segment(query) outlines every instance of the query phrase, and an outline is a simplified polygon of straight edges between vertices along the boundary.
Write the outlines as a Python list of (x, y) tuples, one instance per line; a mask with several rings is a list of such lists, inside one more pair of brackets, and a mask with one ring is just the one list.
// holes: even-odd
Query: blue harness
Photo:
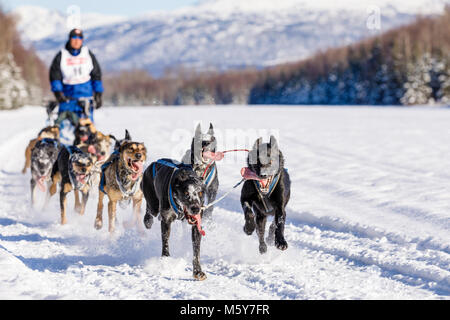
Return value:
[(105, 194), (107, 194), (105, 190), (104, 191), (105, 179), (105, 171), (115, 160), (115, 156), (117, 156), (119, 155), (119, 151), (117, 150), (113, 152), (111, 156), (111, 160), (105, 163), (101, 166), (101, 179), (99, 185), (99, 190)]
[[(191, 166), (178, 162), (173, 162), (167, 161), (163, 159), (159, 159), (159, 160), (153, 163), (152, 166), (152, 172), (153, 178), (155, 178), (157, 174), (156, 169), (156, 164), (158, 164), (166, 166), (171, 168), (174, 169), (172, 175), (179, 169), (184, 167), (189, 169), (192, 170)], [(180, 213), (180, 211), (173, 198), (172, 188), (171, 183), (171, 181), (169, 181), (169, 185), (168, 196), (171, 207), (175, 212), (178, 216)]]
[(57, 140), (49, 138), (44, 138), (40, 140), (41, 142), (42, 143), (47, 144), (51, 144), (55, 147), (58, 147), (59, 146), (59, 142)]

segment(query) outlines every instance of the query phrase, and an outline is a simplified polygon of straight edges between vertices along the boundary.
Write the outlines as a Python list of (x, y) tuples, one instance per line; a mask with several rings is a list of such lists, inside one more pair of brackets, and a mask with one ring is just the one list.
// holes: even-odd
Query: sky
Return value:
[(75, 5), (79, 6), (82, 12), (91, 12), (116, 15), (135, 16), (146, 12), (160, 10), (172, 10), (197, 3), (199, 0), (94, 0), (40, 0), (0, 0), (0, 2), (6, 10), (11, 10), (19, 6), (26, 5), (32, 5), (41, 6), (50, 9), (55, 9), (65, 13), (68, 6)]

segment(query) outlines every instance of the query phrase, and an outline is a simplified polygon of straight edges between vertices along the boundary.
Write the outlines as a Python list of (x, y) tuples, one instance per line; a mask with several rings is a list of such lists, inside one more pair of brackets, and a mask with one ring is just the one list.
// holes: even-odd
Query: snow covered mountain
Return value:
[(119, 22), (125, 20), (126, 18), (122, 16), (106, 15), (94, 13), (81, 13), (80, 19), (67, 19), (67, 14), (64, 14), (56, 10), (52, 10), (37, 6), (26, 5), (28, 6), (19, 6), (14, 11), (18, 18), (18, 26), (23, 41), (28, 42), (38, 41), (47, 37), (53, 37), (57, 35), (66, 35), (70, 29), (77, 27), (86, 29)]
[[(146, 69), (155, 75), (161, 75), (165, 69), (181, 66), (203, 70), (212, 69), (222, 70), (252, 66), (258, 68), (284, 62), (299, 60), (326, 48), (348, 44), (366, 37), (412, 21), (417, 14), (429, 14), (438, 13), (449, 0), (396, 0), (392, 1), (346, 0), (333, 2), (322, 0), (311, 1), (301, 0), (248, 0), (244, 1), (232, 0), (205, 0), (196, 5), (169, 12), (152, 12), (117, 22), (105, 24), (101, 18), (101, 26), (90, 24), (87, 15), (83, 15), (83, 25), (86, 30), (87, 45), (93, 49), (105, 70)], [(42, 58), (48, 63), (65, 42), (67, 32), (51, 32), (51, 30), (61, 30), (60, 27), (43, 26), (21, 23), (20, 27), (26, 37), (31, 40)], [(49, 16), (45, 21), (54, 21), (58, 20)], [(115, 18), (108, 18), (106, 22), (113, 22)], [(375, 18), (379, 12), (380, 20)]]

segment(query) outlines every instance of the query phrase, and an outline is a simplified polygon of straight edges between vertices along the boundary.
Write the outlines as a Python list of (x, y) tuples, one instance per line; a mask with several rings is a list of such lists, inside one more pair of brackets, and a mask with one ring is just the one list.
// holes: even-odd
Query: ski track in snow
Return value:
[[(134, 108), (104, 108), (96, 114), (97, 127), (102, 131), (121, 137), (126, 127), (136, 141), (145, 141), (149, 155), (147, 164), (161, 157), (173, 157), (175, 145), (189, 146), (195, 124), (201, 120), (204, 128), (212, 120), (219, 135), (227, 129), (245, 128), (277, 130), (292, 182), (292, 196), (287, 208), (286, 239), (290, 247), (284, 253), (270, 246), (266, 255), (259, 255), (256, 233), (249, 237), (242, 232), (244, 220), (237, 190), (215, 207), (213, 221), (205, 223), (206, 236), (202, 241), (201, 263), (208, 277), (203, 283), (192, 279), (190, 227), (177, 221), (173, 226), (170, 242), (171, 257), (162, 259), (159, 221), (143, 236), (134, 229), (124, 229), (121, 223), (131, 218), (131, 210), (118, 207), (118, 230), (111, 237), (105, 228), (97, 232), (93, 226), (96, 212), (97, 192), (91, 193), (85, 216), (80, 216), (68, 210), (68, 225), (60, 226), (58, 196), (53, 197), (45, 210), (30, 208), (29, 174), (21, 175), (25, 147), (45, 123), (45, 109), (29, 107), (0, 114), (0, 188), (0, 298), (43, 299), (448, 299), (450, 295), (450, 210), (448, 186), (450, 180), (445, 161), (450, 154), (447, 142), (450, 132), (446, 126), (450, 117), (449, 109), (254, 107), (230, 107)], [(239, 169), (244, 165), (245, 155), (236, 155), (235, 162), (219, 163), (220, 196), (239, 179)], [(184, 129), (188, 134), (182, 138), (173, 132)], [(69, 209), (73, 208), (73, 193), (68, 198)]]

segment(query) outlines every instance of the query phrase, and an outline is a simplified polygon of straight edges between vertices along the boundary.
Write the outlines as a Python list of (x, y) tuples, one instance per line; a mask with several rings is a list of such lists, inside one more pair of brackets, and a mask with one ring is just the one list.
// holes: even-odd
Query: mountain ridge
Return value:
[[(145, 69), (155, 76), (162, 76), (168, 69), (185, 68), (199, 71), (239, 69), (251, 67), (260, 68), (307, 58), (318, 51), (355, 42), (410, 22), (414, 19), (421, 4), (429, 3), (427, 13), (432, 13), (449, 0), (438, 0), (427, 1), (417, 0), (410, 2), (381, 0), (380, 5), (381, 23), (379, 28), (369, 29), (367, 22), (372, 13), (367, 5), (369, 1), (360, 2), (358, 6), (345, 8), (345, 4), (357, 3), (353, 0), (348, 0), (326, 9), (324, 0), (318, 0), (311, 5), (302, 0), (280, 0), (275, 10), (271, 1), (259, 0), (257, 7), (252, 0), (240, 3), (236, 1), (212, 0), (200, 2), (196, 5), (178, 9), (171, 12), (156, 12), (144, 13), (140, 16), (85, 29), (86, 43), (96, 54), (104, 69), (108, 71), (117, 71), (135, 69)], [(41, 58), (48, 64), (57, 52), (66, 42), (67, 33), (59, 33), (30, 42), (36, 49)], [(292, 10), (288, 8), (303, 8), (300, 10)]]

